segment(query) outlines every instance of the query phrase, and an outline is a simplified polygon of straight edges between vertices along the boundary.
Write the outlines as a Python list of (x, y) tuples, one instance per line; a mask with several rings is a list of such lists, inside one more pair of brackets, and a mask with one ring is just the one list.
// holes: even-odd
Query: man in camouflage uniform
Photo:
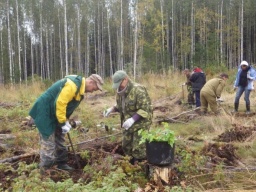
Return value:
[(228, 79), (228, 75), (224, 73), (223, 73), (218, 77), (214, 78), (210, 80), (205, 84), (201, 90), (200, 94), (201, 106), (201, 114), (205, 114), (207, 113), (208, 103), (213, 113), (218, 114), (217, 107), (217, 103), (218, 101), (222, 101), (221, 96), (222, 91), (225, 86), (226, 80)]
[(191, 73), (188, 69), (185, 69), (183, 72), (184, 75), (186, 76), (187, 80), (183, 85), (187, 85), (188, 97), (188, 103), (189, 105), (193, 105), (195, 103), (194, 99), (194, 95), (192, 87), (192, 82), (190, 81)]
[[(29, 114), (34, 120), (35, 125), (39, 131), (40, 139), (40, 162), (39, 166), (42, 174), (53, 165), (57, 165), (57, 168), (65, 170), (72, 170), (72, 168), (67, 165), (67, 150), (64, 144), (65, 140), (65, 133), (70, 132), (71, 126), (68, 120), (73, 112), (78, 106), (84, 97), (84, 92), (91, 92), (99, 90), (102, 90), (102, 86), (103, 82), (102, 78), (96, 74), (92, 74), (90, 77), (86, 78), (76, 75), (70, 75), (56, 82), (41, 95), (36, 101), (29, 113)], [(77, 124), (81, 122), (76, 122)]]
[(151, 100), (145, 87), (139, 84), (132, 82), (129, 78), (125, 71), (120, 70), (114, 73), (112, 78), (113, 82), (113, 89), (117, 90), (116, 100), (117, 104), (103, 112), (103, 114), (106, 118), (111, 112), (116, 112), (116, 111), (120, 113), (121, 123), (123, 130), (123, 137), (122, 146), (125, 154), (132, 157), (131, 162), (133, 164), (146, 158), (146, 148), (145, 144), (138, 145), (140, 141), (141, 137), (137, 134), (140, 129), (150, 130), (149, 129), (152, 123), (152, 111)]

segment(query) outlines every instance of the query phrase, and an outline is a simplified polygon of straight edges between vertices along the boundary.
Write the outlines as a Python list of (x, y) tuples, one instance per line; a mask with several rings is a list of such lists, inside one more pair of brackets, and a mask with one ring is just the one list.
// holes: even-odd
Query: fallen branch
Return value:
[(24, 158), (30, 157), (35, 155), (39, 155), (38, 151), (32, 151), (34, 152), (26, 153), (21, 155), (15, 156), (8, 158), (0, 160), (0, 163), (6, 163), (6, 162), (10, 163)]
[(185, 111), (171, 118), (171, 119), (175, 119), (182, 115), (193, 112), (200, 110), (200, 109), (198, 106), (197, 108), (187, 111)]
[(153, 102), (153, 104), (158, 103), (165, 100), (169, 99), (174, 100), (172, 99), (176, 98), (177, 94), (178, 95), (182, 93), (180, 92), (174, 95), (170, 96), (169, 96), (165, 98), (160, 99)]
[[(95, 138), (90, 140), (85, 141), (73, 144), (74, 145), (80, 145), (86, 143), (95, 141), (108, 138), (109, 137), (115, 136), (121, 134), (121, 132), (118, 132), (118, 133), (106, 136), (102, 137)], [(72, 145), (67, 145), (67, 147), (70, 147)]]
[(11, 134), (0, 134), (0, 140), (9, 139), (14, 139), (17, 137)]

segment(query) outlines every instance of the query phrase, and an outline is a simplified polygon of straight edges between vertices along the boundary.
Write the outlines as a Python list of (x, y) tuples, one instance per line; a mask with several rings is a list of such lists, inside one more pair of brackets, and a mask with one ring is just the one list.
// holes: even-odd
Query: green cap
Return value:
[(117, 71), (116, 71), (112, 77), (113, 85), (112, 84), (113, 89), (116, 89), (114, 90), (118, 89), (121, 83), (126, 76), (127, 78), (127, 75), (125, 71), (121, 70)]

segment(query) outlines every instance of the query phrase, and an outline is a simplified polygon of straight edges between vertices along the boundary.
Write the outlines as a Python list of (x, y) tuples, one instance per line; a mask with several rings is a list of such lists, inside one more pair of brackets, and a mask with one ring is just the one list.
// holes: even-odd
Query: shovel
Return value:
[(81, 169), (81, 166), (79, 162), (74, 149), (73, 144), (71, 140), (70, 134), (68, 133), (67, 133), (70, 144), (75, 157), (75, 159), (79, 169)]

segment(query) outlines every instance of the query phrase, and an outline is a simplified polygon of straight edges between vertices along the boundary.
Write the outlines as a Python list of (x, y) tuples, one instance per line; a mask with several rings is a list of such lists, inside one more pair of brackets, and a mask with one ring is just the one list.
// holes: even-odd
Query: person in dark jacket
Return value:
[(186, 79), (187, 81), (182, 85), (186, 85), (187, 86), (188, 96), (187, 95), (188, 104), (192, 106), (195, 102), (194, 99), (194, 94), (192, 88), (192, 82), (190, 80), (191, 75), (191, 71), (189, 69), (185, 69), (183, 72), (183, 73), (186, 77)]
[(193, 73), (190, 78), (189, 80), (190, 80), (192, 84), (192, 88), (194, 95), (195, 93), (196, 107), (200, 107), (201, 106), (200, 97), (200, 91), (206, 82), (206, 77), (204, 73), (200, 68), (197, 67), (193, 69)]
[(251, 90), (253, 90), (253, 82), (256, 78), (256, 73), (255, 69), (251, 66), (249, 65), (247, 61), (242, 61), (238, 70), (235, 81), (234, 86), (234, 90), (237, 90), (236, 93), (234, 104), (234, 111), (232, 112), (237, 112), (238, 110), (240, 97), (244, 92), (244, 98), (246, 105), (246, 114), (249, 114), (250, 112), (250, 98), (249, 100)]
[(56, 164), (58, 169), (69, 170), (74, 169), (67, 165), (67, 150), (64, 144), (65, 140), (65, 134), (70, 131), (71, 127), (69, 122), (69, 118), (73, 112), (79, 105), (82, 100), (83, 100), (85, 92), (93, 92), (98, 90), (102, 90), (102, 86), (103, 82), (102, 78), (98, 74), (93, 74), (87, 78), (81, 76), (75, 75), (70, 75), (56, 82), (43, 93), (36, 101), (29, 113), (29, 114), (33, 119), (36, 126), (39, 131), (40, 139), (40, 162), (39, 166), (42, 174), (48, 169)]
[(151, 100), (145, 87), (132, 81), (128, 76), (125, 71), (119, 70), (112, 76), (113, 84), (113, 89), (115, 89), (117, 93), (116, 96), (116, 105), (107, 109), (103, 112), (103, 116), (106, 117), (113, 112), (120, 112), (121, 125), (123, 129), (123, 136), (122, 147), (126, 155), (132, 157), (130, 162), (133, 164), (146, 159), (146, 145), (144, 144), (139, 145), (141, 137), (138, 133), (139, 130), (149, 130), (152, 123), (153, 109), (152, 110)]

